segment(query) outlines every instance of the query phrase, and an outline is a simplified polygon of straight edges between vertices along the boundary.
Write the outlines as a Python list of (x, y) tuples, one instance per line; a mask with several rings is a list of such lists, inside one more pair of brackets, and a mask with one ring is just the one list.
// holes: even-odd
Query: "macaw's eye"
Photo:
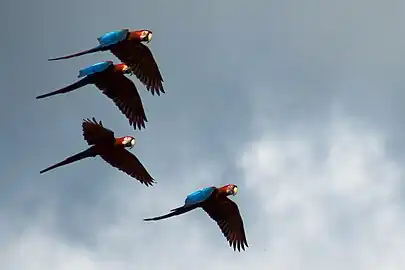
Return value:
[(140, 36), (141, 38), (141, 39), (145, 40), (147, 38), (148, 32), (149, 31), (142, 31)]
[(128, 74), (132, 73), (131, 69), (127, 66), (125, 65), (122, 70), (124, 74)]
[(131, 144), (131, 139), (133, 139), (129, 137), (125, 137), (122, 142), (122, 145), (126, 146), (130, 146)]
[(152, 40), (152, 32), (145, 30), (146, 31), (142, 31), (140, 36), (141, 40), (142, 41), (148, 43)]

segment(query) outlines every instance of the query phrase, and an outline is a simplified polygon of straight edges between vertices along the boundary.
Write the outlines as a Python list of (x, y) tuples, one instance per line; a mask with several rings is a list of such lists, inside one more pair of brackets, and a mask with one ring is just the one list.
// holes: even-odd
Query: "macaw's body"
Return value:
[(101, 158), (112, 166), (124, 172), (128, 175), (136, 179), (147, 186), (153, 185), (155, 182), (145, 168), (138, 159), (138, 158), (124, 148), (131, 148), (135, 146), (135, 137), (127, 136), (116, 138), (114, 136), (114, 132), (103, 127), (102, 122), (97, 122), (95, 118), (91, 120), (87, 119), (83, 120), (82, 127), (84, 138), (90, 146), (89, 148), (79, 153), (69, 157), (64, 160), (41, 171), (41, 174), (55, 168), (69, 164), (80, 160), (86, 158), (100, 156)]
[(148, 30), (143, 30), (129, 31), (129, 29), (124, 29), (106, 33), (97, 39), (99, 43), (99, 45), (93, 48), (73, 54), (65, 56), (49, 59), (51, 61), (71, 58), (91, 53), (108, 50), (124, 63), (129, 66), (138, 79), (144, 84), (149, 91), (154, 95), (155, 91), (160, 96), (160, 92), (164, 93), (163, 83), (163, 79), (158, 66), (150, 50), (143, 42), (149, 43), (152, 39), (152, 31)]
[(183, 206), (173, 209), (168, 214), (152, 218), (143, 219), (146, 221), (154, 221), (164, 219), (185, 213), (200, 207), (217, 223), (223, 234), (233, 249), (239, 251), (248, 247), (242, 218), (237, 205), (227, 197), (230, 195), (236, 195), (237, 191), (237, 185), (230, 184), (219, 188), (213, 187), (208, 187), (194, 192), (188, 195), (185, 200), (185, 204)]
[(145, 123), (147, 120), (140, 96), (134, 83), (124, 75), (132, 72), (126, 64), (116, 64), (114, 65), (112, 61), (104, 61), (79, 70), (79, 78), (83, 78), (78, 81), (61, 89), (42, 95), (36, 97), (36, 99), (40, 99), (54, 95), (67, 93), (73, 91), (89, 84), (93, 84), (115, 103), (118, 108), (126, 117), (129, 121), (130, 125), (137, 129), (145, 128)]

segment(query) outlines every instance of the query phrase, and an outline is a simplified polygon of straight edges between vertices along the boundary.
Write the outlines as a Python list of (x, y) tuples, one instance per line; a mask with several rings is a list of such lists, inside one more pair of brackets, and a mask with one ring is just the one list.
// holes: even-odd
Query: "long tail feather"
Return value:
[(62, 166), (78, 161), (85, 158), (91, 157), (95, 157), (96, 155), (92, 147), (89, 148), (77, 154), (71, 156), (62, 161), (47, 168), (39, 172), (41, 173), (41, 174), (56, 168)]
[(40, 99), (55, 95), (60, 94), (62, 94), (70, 92), (74, 90), (76, 90), (90, 83), (89, 77), (86, 77), (72, 84), (58, 90), (41, 95), (36, 97), (36, 99)]
[(189, 206), (184, 206), (180, 207), (170, 210), (172, 212), (165, 215), (159, 216), (152, 218), (148, 218), (142, 220), (146, 221), (155, 221), (164, 219), (183, 214), (192, 210), (193, 210), (199, 206), (197, 205), (193, 205)]
[(53, 61), (58, 60), (67, 59), (83, 55), (92, 53), (99, 52), (104, 50), (106, 49), (100, 46), (98, 46), (93, 48), (79, 52), (69, 55), (59, 57), (55, 58), (48, 59), (48, 61)]

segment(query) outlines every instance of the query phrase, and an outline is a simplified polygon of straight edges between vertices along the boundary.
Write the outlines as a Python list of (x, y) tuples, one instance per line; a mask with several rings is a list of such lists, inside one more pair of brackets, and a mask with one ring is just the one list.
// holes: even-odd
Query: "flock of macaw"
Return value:
[[(135, 130), (145, 128), (145, 123), (147, 119), (140, 96), (135, 85), (126, 75), (135, 75), (152, 95), (165, 93), (162, 76), (150, 49), (144, 44), (152, 41), (152, 30), (140, 30), (132, 31), (124, 29), (106, 33), (98, 38), (99, 45), (91, 49), (66, 56), (50, 59), (50, 61), (66, 59), (101, 51), (109, 51), (123, 63), (115, 64), (111, 61), (100, 62), (79, 70), (79, 80), (61, 89), (35, 97), (39, 99), (72, 91), (93, 83), (104, 94), (111, 99)], [(113, 131), (104, 127), (101, 121), (97, 121), (94, 117), (90, 119), (84, 119), (82, 123), (83, 136), (89, 146), (86, 150), (68, 157), (62, 161), (41, 171), (41, 173), (90, 157), (100, 156), (107, 163), (139, 181), (147, 186), (152, 186), (155, 182), (154, 178), (147, 171), (138, 158), (126, 149), (134, 147), (136, 143), (135, 138), (131, 136), (115, 137)], [(155, 221), (186, 213), (197, 208), (202, 208), (217, 224), (233, 250), (241, 251), (248, 247), (243, 222), (238, 207), (228, 196), (237, 194), (238, 187), (232, 183), (219, 188), (213, 186), (201, 189), (188, 195), (183, 206), (171, 210), (168, 214), (143, 220), (148, 221)]]

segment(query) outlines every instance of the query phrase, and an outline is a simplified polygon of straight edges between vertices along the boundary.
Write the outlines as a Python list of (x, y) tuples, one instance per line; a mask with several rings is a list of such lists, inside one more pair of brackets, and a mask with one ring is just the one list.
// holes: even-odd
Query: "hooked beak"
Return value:
[(135, 146), (135, 140), (133, 140), (135, 139), (131, 140), (131, 146), (128, 148), (131, 149)]
[(146, 43), (150, 43), (152, 40), (152, 34), (150, 31), (147, 36), (147, 40)]
[(233, 196), (235, 196), (236, 195), (238, 191), (238, 187), (236, 186), (234, 186), (233, 191)]

